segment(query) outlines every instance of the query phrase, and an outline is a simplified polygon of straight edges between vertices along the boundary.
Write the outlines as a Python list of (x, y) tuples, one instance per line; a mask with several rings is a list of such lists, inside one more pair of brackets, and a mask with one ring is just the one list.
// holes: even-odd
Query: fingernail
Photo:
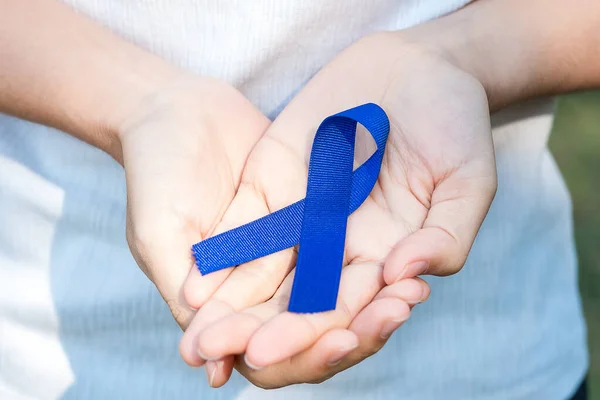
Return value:
[(407, 264), (399, 276), (396, 280), (397, 281), (406, 277), (415, 277), (424, 273), (425, 273), (429, 266), (429, 261), (418, 261)]
[(244, 356), (244, 360), (247, 366), (252, 369), (258, 371), (264, 368), (264, 367), (257, 366), (253, 364), (250, 362), (249, 361), (246, 354)]
[(223, 361), (219, 360), (217, 361), (209, 361), (207, 362), (205, 367), (208, 380), (210, 386), (214, 388), (214, 380), (216, 376), (216, 374), (221, 367)]
[(401, 282), (397, 283), (398, 287), (402, 289), (403, 293), (402, 297), (403, 297), (407, 304), (412, 305), (420, 304), (425, 296), (423, 286), (421, 283), (414, 280), (410, 280), (401, 280)]
[(334, 366), (340, 363), (345, 356), (358, 347), (358, 344), (349, 347), (345, 347), (340, 349), (333, 354), (330, 358), (327, 363), (330, 366)]
[(384, 324), (382, 329), (380, 333), (380, 338), (385, 339), (389, 338), (396, 329), (404, 322), (409, 318), (407, 316), (406, 318), (402, 318), (395, 320), (389, 321)]

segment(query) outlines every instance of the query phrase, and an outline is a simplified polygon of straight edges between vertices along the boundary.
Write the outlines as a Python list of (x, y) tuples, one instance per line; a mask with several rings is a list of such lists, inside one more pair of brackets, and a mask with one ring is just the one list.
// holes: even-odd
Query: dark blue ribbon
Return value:
[[(389, 121), (384, 111), (377, 105), (369, 103), (342, 112), (326, 118), (318, 128), (314, 139), (309, 165), (306, 198), (247, 224), (207, 239), (194, 245), (192, 249), (198, 268), (203, 275), (226, 268), (239, 265), (299, 244), (299, 251), (291, 296), (288, 309), (293, 312), (310, 313), (335, 309), (343, 260), (348, 216), (358, 208), (369, 195), (378, 178), (389, 131)], [(378, 148), (372, 156), (352, 173), (357, 122), (361, 124), (370, 132)]]

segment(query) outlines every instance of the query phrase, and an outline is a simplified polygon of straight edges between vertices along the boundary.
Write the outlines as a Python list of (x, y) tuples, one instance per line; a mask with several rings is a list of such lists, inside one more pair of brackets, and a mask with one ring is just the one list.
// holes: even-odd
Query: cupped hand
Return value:
[[(304, 197), (311, 144), (318, 124), (327, 116), (367, 102), (377, 103), (388, 113), (391, 129), (379, 179), (370, 196), (349, 219), (344, 263), (337, 305), (335, 311), (313, 314), (294, 314), (286, 311), (292, 284), (295, 250), (291, 249), (203, 277), (193, 276), (186, 283), (185, 294), (191, 305), (202, 306), (182, 340), (182, 356), (191, 365), (200, 365), (192, 354), (195, 349), (209, 362), (207, 369), (212, 386), (219, 386), (227, 380), (233, 365), (252, 382), (263, 387), (277, 387), (300, 382), (319, 382), (358, 362), (379, 350), (389, 335), (410, 315), (409, 306), (425, 299), (430, 291), (424, 282), (414, 278), (421, 274), (450, 275), (461, 269), (495, 193), (496, 175), (487, 97), (480, 83), (440, 55), (405, 41), (399, 35), (385, 33), (367, 37), (345, 50), (312, 79), (275, 120), (250, 155), (237, 195), (222, 219), (227, 228), (240, 225), (284, 207)], [(204, 297), (196, 303), (193, 290), (203, 278), (222, 282), (209, 301)], [(357, 165), (365, 160), (375, 148), (368, 134), (359, 132), (357, 139)]]
[(193, 265), (190, 246), (213, 232), (235, 195), (246, 160), (251, 150), (270, 123), (242, 94), (221, 81), (188, 75), (182, 75), (144, 99), (136, 111), (124, 122), (119, 134), (127, 185), (127, 239), (134, 258), (144, 272), (155, 284), (180, 326), (185, 329), (195, 312), (185, 300), (182, 294), (183, 284)]

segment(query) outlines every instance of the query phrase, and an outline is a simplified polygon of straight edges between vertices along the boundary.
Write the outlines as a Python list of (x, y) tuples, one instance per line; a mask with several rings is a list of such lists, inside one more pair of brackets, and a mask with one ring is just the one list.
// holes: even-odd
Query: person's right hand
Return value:
[[(218, 271), (205, 277), (218, 276), (224, 281), (208, 302), (201, 307), (182, 339), (182, 355), (188, 363), (195, 365), (191, 358), (199, 353), (208, 361), (207, 369), (212, 386), (224, 385), (234, 365), (248, 380), (261, 387), (277, 387), (304, 382), (320, 382), (374, 354), (409, 315), (409, 306), (424, 300), (429, 292), (427, 285), (415, 277), (424, 274), (443, 276), (454, 274), (462, 268), (478, 230), (493, 199), (496, 187), (496, 170), (486, 93), (478, 80), (437, 53), (395, 34), (381, 33), (364, 38), (346, 49), (312, 78), (275, 120), (250, 155), (237, 195), (222, 219), (229, 227), (241, 225), (300, 200), (306, 191), (307, 169), (314, 133), (321, 121), (329, 115), (368, 102), (379, 104), (390, 118), (390, 133), (378, 181), (368, 199), (349, 217), (343, 266), (336, 310), (311, 314), (287, 312), (287, 306), (291, 293), (295, 262), (295, 249), (287, 249), (237, 267)], [(374, 145), (369, 135), (358, 133), (356, 143), (358, 165), (372, 153)], [(191, 279), (185, 287), (197, 287)]]
[[(132, 254), (142, 270), (153, 282), (168, 305), (177, 323), (185, 330), (194, 312), (182, 297), (182, 286), (192, 267), (191, 245), (212, 234), (235, 195), (248, 154), (271, 122), (239, 92), (227, 84), (217, 80), (186, 75), (145, 98), (139, 107), (122, 125), (119, 136), (127, 184), (127, 238)], [(217, 284), (210, 275), (202, 279), (196, 295), (203, 296), (203, 290)], [(199, 275), (198, 269), (191, 272)]]

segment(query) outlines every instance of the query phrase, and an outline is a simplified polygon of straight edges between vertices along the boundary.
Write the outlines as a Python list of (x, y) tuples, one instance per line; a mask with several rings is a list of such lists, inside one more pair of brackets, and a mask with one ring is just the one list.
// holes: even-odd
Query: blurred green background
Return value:
[(567, 95), (559, 99), (556, 117), (550, 143), (551, 149), (571, 191), (574, 208), (575, 231), (580, 267), (580, 285), (588, 327), (588, 342), (590, 347), (591, 367), (589, 378), (590, 388), (590, 400), (600, 400), (600, 91)]

